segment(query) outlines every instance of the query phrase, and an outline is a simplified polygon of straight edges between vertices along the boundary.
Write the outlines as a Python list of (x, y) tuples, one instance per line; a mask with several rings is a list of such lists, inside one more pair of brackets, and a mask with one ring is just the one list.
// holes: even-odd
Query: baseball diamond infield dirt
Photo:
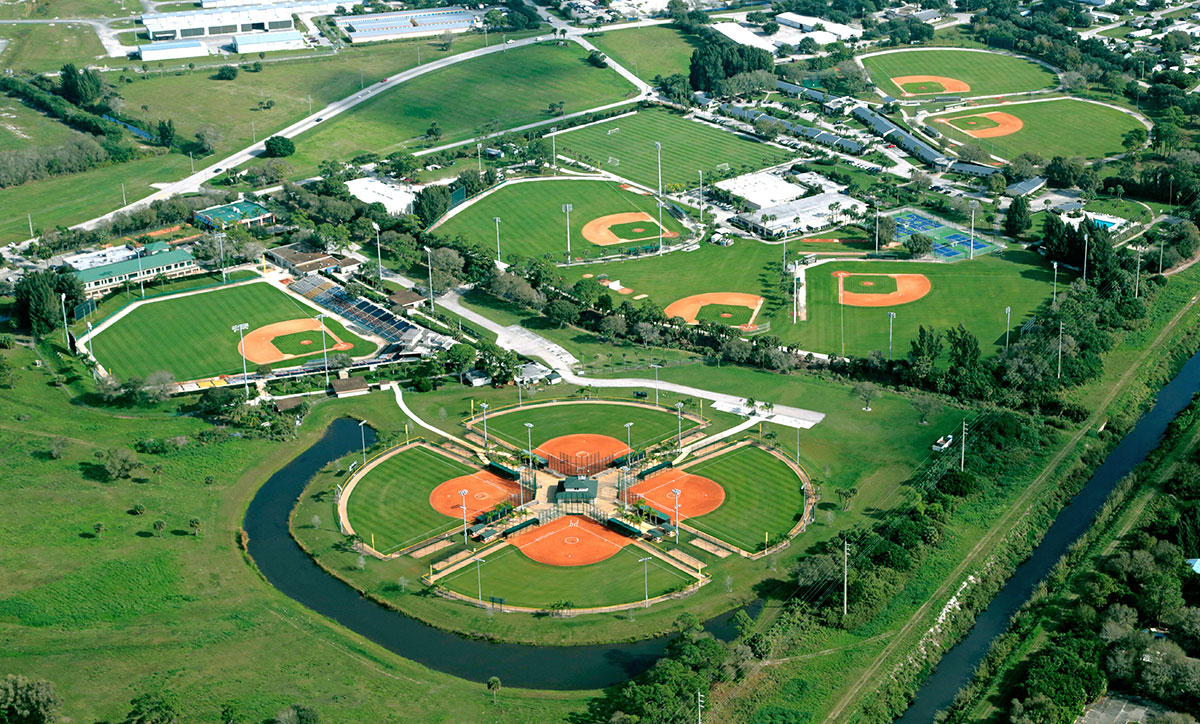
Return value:
[[(950, 125), (975, 138), (991, 138), (1009, 135), (1020, 131), (1023, 127), (1023, 121), (1015, 115), (1003, 112), (986, 112), (973, 115), (934, 119), (938, 122)], [(985, 118), (997, 124), (991, 127), (978, 129), (964, 128), (953, 122), (960, 121), (975, 117)]]
[(668, 319), (677, 316), (683, 318), (689, 325), (698, 323), (697, 316), (703, 306), (712, 305), (743, 306), (752, 310), (750, 319), (746, 326), (752, 326), (764, 300), (761, 296), (750, 294), (725, 292), (727, 293), (709, 293), (694, 295), (677, 300), (668, 305), (664, 311)]
[[(931, 283), (923, 274), (862, 274), (836, 270), (832, 275), (838, 279), (838, 293), (839, 303), (849, 306), (868, 307), (883, 307), (894, 306), (915, 301), (927, 295), (931, 289)], [(868, 276), (887, 276), (895, 279), (897, 290), (884, 294), (865, 293), (845, 291), (845, 280), (851, 276), (855, 277)]]
[[(239, 345), (239, 352), (244, 355), (247, 361), (254, 364), (267, 364), (324, 353), (322, 349), (317, 349), (304, 355), (286, 354), (280, 351), (272, 342), (275, 338), (310, 331), (320, 331), (322, 327), (321, 321), (314, 318), (303, 318), (273, 323), (258, 328), (245, 334), (243, 341)], [(328, 351), (345, 351), (353, 348), (352, 344), (344, 342), (326, 327), (325, 332), (334, 343), (328, 346)]]
[[(658, 238), (657, 221), (649, 214), (645, 212), (625, 212), (599, 217), (588, 222), (582, 227), (582, 235), (588, 241), (594, 244), (602, 246), (640, 242)], [(649, 226), (655, 228), (649, 236), (632, 239), (619, 238), (610, 228), (614, 226), (634, 223), (645, 223)], [(663, 232), (663, 238), (674, 238), (678, 236), (677, 232), (667, 231), (664, 227)]]
[(581, 516), (567, 515), (512, 538), (512, 543), (520, 549), (523, 554), (533, 560), (547, 565), (564, 566), (579, 566), (597, 563), (616, 555), (622, 548), (632, 542), (630, 538), (617, 533), (590, 519)]
[(520, 492), (520, 487), (516, 482), (487, 471), (480, 472), (451, 479), (439, 484), (430, 494), (430, 505), (440, 513), (456, 518), (462, 518), (464, 497), (459, 492), (466, 489), (465, 503), (467, 519), (472, 519), (483, 513), (492, 509), (499, 503), (509, 500), (510, 496)]
[(576, 458), (584, 459), (590, 456), (596, 459), (612, 458), (631, 451), (624, 442), (610, 436), (598, 434), (572, 434), (552, 438), (534, 448), (534, 453), (545, 458), (555, 458), (566, 461)]
[[(930, 95), (942, 93), (954, 93), (969, 92), (972, 88), (966, 83), (957, 79), (933, 75), (910, 75), (906, 76), (894, 77), (890, 79), (896, 86), (902, 90), (904, 96), (925, 95)], [(942, 90), (933, 90), (916, 93), (906, 91), (904, 86), (914, 83), (937, 83), (942, 86)]]
[(654, 508), (673, 518), (676, 504), (675, 488), (680, 491), (678, 512), (681, 518), (697, 517), (716, 510), (724, 502), (725, 492), (719, 484), (709, 478), (687, 473), (681, 470), (667, 470), (629, 488), (627, 502), (632, 503), (641, 498)]

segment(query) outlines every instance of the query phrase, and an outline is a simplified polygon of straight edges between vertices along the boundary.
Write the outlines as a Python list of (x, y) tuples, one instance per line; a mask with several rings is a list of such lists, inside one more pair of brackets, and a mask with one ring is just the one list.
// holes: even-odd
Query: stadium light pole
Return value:
[(682, 410), (684, 405), (682, 401), (678, 401), (675, 406), (677, 410), (678, 446), (682, 451)]
[(64, 336), (64, 346), (69, 349), (69, 331), (67, 325), (67, 320), (65, 306), (66, 293), (60, 293), (60, 304), (62, 309)]
[(893, 356), (893, 325), (896, 314), (895, 312), (888, 312), (889, 322), (889, 347), (888, 360), (891, 361)]
[(482, 594), (481, 575), (480, 571), (482, 562), (486, 562), (485, 559), (480, 558), (476, 558), (477, 568), (477, 576), (478, 598), (482, 604)]
[(658, 193), (657, 202), (658, 202), (659, 246), (658, 252), (661, 256), (663, 249), (662, 206), (663, 185), (662, 187), (661, 157), (661, 143), (656, 141), (655, 143), (657, 158)]
[(1053, 286), (1054, 302), (1057, 306), (1057, 283), (1058, 269), (1059, 265), (1058, 261), (1053, 261), (1052, 264), (1054, 272), (1054, 288)]
[(974, 227), (975, 213), (980, 205), (978, 201), (974, 199), (970, 202), (971, 216), (971, 222), (969, 259), (973, 259), (975, 244)]
[(480, 406), (483, 412), (483, 428), (484, 448), (485, 452), (488, 448), (488, 443), (487, 420), (486, 415), (489, 404), (481, 401)]
[(532, 444), (531, 437), (534, 424), (527, 422), (523, 424), (527, 427), (527, 448), (528, 462), (531, 468), (533, 467)]
[(651, 364), (651, 366), (655, 371), (655, 406), (658, 407), (659, 405), (659, 375), (658, 371), (661, 366), (656, 364)]
[(798, 275), (793, 271), (793, 325), (798, 324)]
[(247, 363), (244, 347), (244, 332), (249, 327), (248, 323), (240, 323), (232, 326), (231, 331), (236, 331), (239, 335), (239, 350), (241, 354), (243, 366), (243, 379), (246, 399), (249, 400), (248, 376)]
[(1137, 266), (1135, 272), (1135, 298), (1140, 297), (1140, 270), (1142, 254), (1142, 250), (1139, 246), (1138, 253)]
[(225, 259), (223, 249), (223, 245), (224, 233), (222, 232), (217, 234), (217, 238), (219, 246), (219, 252), (222, 275), (222, 284), (227, 283), (227, 278), (225, 268)]
[(122, 204), (123, 206), (127, 205), (127, 200), (125, 188), (125, 185), (122, 181), (121, 185), (122, 197)]
[(847, 616), (848, 612), (848, 539), (844, 538), (843, 581), (843, 617)]
[(703, 171), (698, 169), (699, 177), (699, 199), (700, 219), (700, 223), (704, 224), (704, 208), (703, 210), (704, 200)]
[(648, 556), (640, 558), (638, 562), (644, 563), (644, 608), (648, 608), (648, 562), (653, 558)]
[(381, 250), (380, 231), (380, 227), (377, 222), (371, 221), (375, 231), (377, 246), (377, 257), (378, 279), (382, 280), (382, 269)]
[(463, 536), (464, 545), (468, 545), (467, 528), (467, 523), (465, 499), (466, 495), (469, 491), (467, 489), (463, 489), (459, 491), (462, 501)]
[(429, 291), (430, 313), (434, 314), (434, 293), (432, 277), (432, 271), (431, 248), (428, 246), (423, 247), (427, 253), (427, 261), (429, 285)]
[(364, 419), (357, 424), (360, 428), (360, 433), (362, 452), (363, 465), (365, 469), (367, 459), (366, 455), (365, 436), (365, 428), (366, 420)]
[(675, 498), (675, 529), (674, 533), (677, 543), (679, 538), (679, 524), (680, 522), (679, 515), (680, 498), (682, 490), (675, 488), (671, 490)]
[(570, 237), (570, 213), (573, 208), (573, 204), (567, 203), (562, 205), (562, 210), (566, 216), (566, 238), (567, 246), (566, 255), (567, 261), (569, 264), (571, 258)]
[(141, 249), (140, 248), (137, 255), (138, 265), (138, 276), (141, 299), (145, 299), (144, 286), (144, 280), (143, 273)]
[(557, 163), (556, 140), (556, 133), (557, 127), (551, 127), (550, 132), (551, 130), (550, 136), (552, 140), (552, 175), (557, 175)]
[(872, 199), (875, 209), (875, 253), (878, 254), (879, 250), (879, 207), (877, 197)]
[(627, 432), (627, 446), (632, 454), (633, 451), (631, 440), (631, 427), (635, 424), (632, 422), (628, 422), (624, 424), (624, 426)]
[(193, 174), (195, 173), (194, 164), (194, 157), (192, 156), (192, 152), (189, 151), (189, 160), (191, 168), (191, 173)]
[(1063, 331), (1063, 323), (1060, 319), (1060, 325), (1058, 345), (1057, 377), (1057, 379), (1061, 379), (1062, 355)]
[(1006, 316), (1006, 332), (1005, 351), (1007, 352), (1009, 345), (1009, 341), (1011, 329), (1011, 306), (1006, 306), (1005, 310)]
[(324, 322), (328, 315), (321, 313), (315, 316), (319, 322), (322, 332), (322, 345), (324, 364), (325, 384), (328, 388), (329, 382), (329, 370), (327, 350), (326, 334)]
[(1085, 244), (1082, 269), (1082, 280), (1085, 285), (1087, 284), (1087, 269), (1089, 250), (1089, 236), (1085, 229), (1083, 236)]
[(481, 154), (482, 144), (477, 142), (477, 162), (478, 172), (482, 177), (482, 167)]
[(498, 263), (501, 259), (500, 232), (500, 226), (501, 218), (497, 216), (498, 217), (494, 217), (495, 227), (497, 258)]

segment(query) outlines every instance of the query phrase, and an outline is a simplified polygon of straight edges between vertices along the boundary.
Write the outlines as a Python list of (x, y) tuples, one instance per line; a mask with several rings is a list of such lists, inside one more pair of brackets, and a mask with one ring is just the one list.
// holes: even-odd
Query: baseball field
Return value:
[[(92, 342), (93, 353), (110, 373), (122, 379), (132, 376), (144, 377), (155, 371), (166, 370), (181, 381), (242, 372), (238, 334), (230, 329), (234, 324), (247, 323), (247, 348), (256, 329), (293, 320), (310, 320), (318, 312), (265, 283), (254, 283), (191, 295), (164, 298), (141, 305), (98, 334)], [(368, 356), (375, 351), (376, 345), (351, 333), (335, 320), (327, 319), (325, 327), (331, 336), (352, 347), (343, 351), (354, 357)], [(300, 336), (283, 342), (288, 350), (305, 356), (264, 363), (287, 367), (302, 364), (310, 355), (322, 355), (319, 327), (315, 336), (306, 338), (314, 344), (299, 346)], [(331, 352), (336, 342), (327, 339)], [(250, 367), (257, 366), (251, 354)]]
[[(533, 423), (532, 444), (536, 447), (553, 438), (567, 435), (586, 434), (604, 435), (625, 442), (628, 436), (634, 449), (641, 449), (676, 435), (679, 428), (674, 408), (654, 409), (648, 406), (623, 404), (575, 403), (526, 407), (488, 415), (488, 433), (523, 449), (528, 443), (526, 423)], [(682, 419), (684, 433), (697, 424), (686, 417)], [(630, 422), (634, 423), (627, 437), (625, 424)], [(698, 410), (693, 404), (684, 411), (694, 413)], [(481, 422), (474, 427), (481, 431)]]
[[(748, 293), (762, 296), (764, 303), (754, 322), (760, 326), (770, 322), (770, 334), (811, 351), (835, 353), (842, 349), (836, 271), (876, 274), (921, 274), (929, 280), (930, 291), (915, 301), (888, 307), (845, 307), (846, 354), (865, 355), (875, 349), (887, 350), (888, 311), (896, 312), (893, 349), (906, 351), (920, 324), (944, 329), (962, 322), (978, 336), (985, 351), (993, 351), (1003, 344), (1005, 306), (1011, 306), (1014, 328), (1051, 295), (1053, 273), (1048, 264), (1037, 254), (1011, 250), (952, 264), (895, 262), (832, 262), (810, 268), (807, 273), (808, 320), (792, 324), (790, 294), (785, 294), (779, 284), (782, 248), (739, 240), (730, 248), (705, 244), (694, 252), (588, 266), (588, 273), (607, 273), (664, 308), (679, 299), (703, 293)], [(888, 294), (894, 289), (891, 282), (881, 279), (867, 287), (850, 278), (854, 292)], [(820, 245), (795, 242), (789, 245), (790, 258)], [(571, 273), (571, 282), (582, 270)], [(1060, 285), (1069, 282), (1060, 274)], [(715, 278), (712, 269), (722, 270)]]
[(662, 179), (665, 188), (668, 184), (698, 185), (700, 171), (704, 171), (706, 182), (711, 179), (718, 166), (728, 165), (729, 171), (724, 176), (747, 172), (782, 163), (793, 156), (786, 151), (664, 110), (650, 110), (557, 134), (558, 154), (582, 160), (628, 180), (656, 189), (658, 181), (656, 141), (662, 144)]
[[(611, 181), (546, 179), (528, 182), (506, 184), (473, 203), (434, 229), (437, 233), (453, 237), (459, 234), (489, 247), (496, 242), (495, 218), (500, 217), (500, 243), (502, 260), (508, 255), (537, 256), (548, 254), (557, 259), (564, 259), (566, 254), (567, 216), (562, 210), (564, 204), (571, 204), (570, 222), (572, 258), (585, 258), (608, 254), (627, 247), (658, 244), (658, 212), (654, 198)], [(618, 214), (643, 214), (641, 221), (610, 225), (610, 231), (621, 241), (615, 242), (597, 232), (596, 225), (619, 219)], [(663, 212), (664, 244), (672, 244), (685, 229), (673, 216)]]
[(746, 446), (685, 468), (686, 473), (710, 478), (724, 489), (725, 498), (721, 505), (709, 513), (685, 520), (686, 524), (745, 550), (754, 551), (764, 540), (764, 534), (774, 537), (786, 534), (800, 518), (805, 502), (800, 479), (788, 465), (770, 453), (752, 446)]
[(961, 109), (931, 117), (937, 128), (957, 141), (978, 143), (995, 155), (1005, 158), (1012, 158), (1024, 152), (1036, 153), (1043, 157), (1076, 155), (1091, 159), (1102, 158), (1123, 152), (1122, 136), (1129, 131), (1144, 126), (1130, 114), (1101, 104), (1072, 98), (1059, 98), (1052, 100), (982, 106), (969, 109)]
[(1020, 58), (996, 53), (947, 49), (943, 50), (904, 50), (865, 57), (861, 60), (877, 87), (892, 95), (913, 97), (941, 95), (975, 96), (1026, 92), (1057, 86), (1057, 79), (1053, 73), (1036, 63)]

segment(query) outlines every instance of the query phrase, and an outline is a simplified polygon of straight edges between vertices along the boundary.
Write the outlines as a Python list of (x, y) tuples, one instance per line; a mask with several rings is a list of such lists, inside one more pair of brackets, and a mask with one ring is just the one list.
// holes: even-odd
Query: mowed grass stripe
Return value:
[(687, 468), (685, 472), (709, 478), (724, 487), (726, 498), (722, 505), (712, 512), (699, 517), (687, 519), (684, 523), (752, 552), (764, 539), (764, 532), (771, 536), (782, 535), (789, 531), (802, 514), (804, 501), (800, 478), (787, 464), (772, 454), (751, 446), (747, 446)]
[[(527, 431), (523, 423), (533, 423), (532, 440), (534, 448), (555, 437), (585, 433), (607, 435), (624, 442), (628, 439), (624, 425), (628, 422), (634, 422), (628, 437), (635, 449), (643, 448), (677, 434), (678, 430), (677, 416), (674, 410), (660, 410), (630, 405), (580, 403), (520, 409), (500, 415), (489, 415), (488, 422), (489, 433), (523, 449), (527, 446)], [(696, 426), (695, 422), (685, 417), (682, 422), (684, 433)], [(476, 425), (476, 429), (482, 430), (482, 423)]]
[[(656, 141), (662, 143), (662, 178), (664, 187), (669, 184), (697, 185), (701, 169), (710, 179), (718, 165), (727, 163), (734, 173), (747, 172), (783, 163), (793, 156), (784, 150), (703, 124), (664, 110), (650, 110), (559, 134), (557, 144), (559, 154), (577, 158), (586, 157), (606, 171), (652, 188), (658, 188)], [(617, 159), (617, 164), (608, 163), (609, 156)]]
[[(143, 377), (160, 370), (170, 371), (179, 381), (242, 372), (242, 358), (238, 351), (238, 335), (230, 329), (234, 324), (248, 323), (251, 330), (271, 323), (315, 316), (317, 312), (265, 283), (254, 283), (148, 303), (134, 310), (95, 337), (92, 343), (93, 352), (109, 372), (122, 379), (137, 375)], [(328, 328), (341, 339), (354, 345), (351, 356), (369, 355), (375, 350), (375, 345), (350, 333), (340, 324), (331, 319), (326, 321)], [(275, 366), (294, 366), (310, 358), (280, 362)]]
[(438, 581), (445, 587), (473, 598), (478, 596), (481, 582), (484, 601), (494, 597), (502, 598), (506, 604), (535, 607), (545, 607), (560, 602), (568, 602), (575, 607), (594, 607), (639, 601), (644, 598), (647, 578), (650, 598), (659, 595), (691, 582), (691, 578), (657, 558), (651, 559), (644, 573), (641, 551), (631, 546), (627, 546), (612, 557), (598, 563), (582, 566), (553, 566), (540, 563), (528, 558), (515, 547), (506, 548), (489, 555), (477, 574), (475, 565), (468, 566)]
[[(496, 228), (494, 219), (500, 216), (501, 256), (506, 259), (509, 255), (540, 256), (546, 253), (561, 260), (566, 254), (566, 218), (561, 209), (564, 203), (572, 203), (571, 222), (572, 257), (592, 256), (616, 252), (628, 246), (657, 243), (657, 239), (636, 244), (602, 247), (588, 242), (582, 235), (583, 226), (594, 219), (611, 214), (642, 211), (657, 219), (655, 198), (620, 189), (620, 184), (609, 181), (580, 181), (546, 180), (504, 186), (446, 221), (437, 231), (451, 237), (459, 235), (490, 246), (495, 243)], [(683, 226), (670, 214), (663, 213), (663, 224), (668, 231), (683, 232)], [(657, 236), (657, 225), (647, 222), (639, 225), (647, 230), (642, 236)]]
[[(1003, 158), (1013, 158), (1025, 151), (1047, 157), (1058, 155), (1070, 156), (1077, 155), (1090, 159), (1106, 157), (1123, 152), (1122, 140), (1125, 133), (1143, 126), (1137, 119), (1125, 112), (1098, 104), (1071, 98), (1063, 98), (1050, 101), (1018, 103), (956, 111), (930, 118), (949, 119), (952, 123), (936, 123), (937, 128), (956, 140), (980, 144), (990, 152)], [(954, 119), (987, 112), (1003, 112), (1018, 117), (1023, 123), (1022, 129), (1009, 135), (977, 139), (955, 127)]]
[(1037, 64), (1024, 59), (1000, 54), (948, 49), (944, 50), (911, 50), (869, 57), (861, 59), (872, 79), (880, 88), (899, 95), (905, 90), (892, 82), (890, 78), (918, 75), (932, 75), (956, 79), (967, 83), (972, 90), (949, 95), (971, 96), (1032, 91), (1056, 86), (1055, 75)]
[(412, 544), (461, 524), (461, 520), (456, 520), (440, 513), (429, 505), (431, 491), (444, 481), (478, 472), (469, 466), (419, 446), (399, 453), (381, 463), (364, 476), (355, 487), (347, 502), (347, 514), (354, 531), (369, 543), (374, 535), (376, 549), (386, 553)]

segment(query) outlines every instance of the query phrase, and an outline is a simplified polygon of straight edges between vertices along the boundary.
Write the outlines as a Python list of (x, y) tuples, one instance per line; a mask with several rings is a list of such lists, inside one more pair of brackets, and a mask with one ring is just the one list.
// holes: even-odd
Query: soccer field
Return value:
[(651, 26), (608, 32), (590, 39), (596, 47), (647, 82), (652, 82), (657, 75), (665, 77), (675, 74), (689, 74), (690, 56), (699, 44), (697, 36), (685, 34), (669, 26)]
[[(861, 60), (876, 85), (889, 94), (900, 96), (909, 92), (918, 97), (942, 95), (972, 96), (1031, 91), (1055, 86), (1057, 82), (1055, 75), (1040, 65), (1020, 58), (994, 53), (947, 49), (943, 50), (909, 50), (866, 57)], [(902, 87), (893, 82), (893, 78), (922, 75), (948, 78), (964, 82), (971, 87), (969, 91), (944, 90), (941, 86), (921, 88), (915, 83)]]
[[(634, 244), (602, 246), (590, 242), (582, 235), (585, 224), (602, 216), (630, 212), (645, 212), (656, 220), (658, 214), (654, 197), (622, 189), (618, 183), (609, 181), (547, 180), (508, 184), (472, 204), (435, 229), (435, 233), (450, 237), (459, 235), (488, 246), (495, 243), (496, 227), (494, 219), (500, 216), (501, 258), (511, 255), (536, 256), (550, 253), (555, 260), (566, 258), (566, 218), (562, 210), (563, 204), (571, 203), (571, 237), (573, 258), (585, 258), (614, 253), (631, 246), (657, 244), (657, 223), (643, 223), (636, 225), (644, 231), (630, 234), (641, 240)], [(668, 232), (683, 233), (685, 228), (668, 213), (663, 213), (663, 225)], [(663, 242), (670, 245), (675, 240), (668, 238)]]
[(658, 184), (656, 142), (662, 143), (662, 178), (664, 186), (674, 184), (690, 187), (698, 184), (700, 170), (704, 172), (707, 181), (714, 179), (717, 165), (728, 164), (730, 171), (725, 176), (748, 172), (785, 162), (793, 156), (787, 151), (661, 110), (649, 110), (559, 134), (557, 140), (557, 153), (590, 163), (623, 178), (654, 188)]
[(481, 584), (484, 601), (493, 597), (503, 599), (505, 604), (521, 606), (544, 607), (567, 602), (573, 607), (594, 607), (639, 601), (644, 598), (648, 580), (649, 597), (653, 597), (690, 583), (695, 580), (656, 558), (652, 558), (644, 571), (641, 551), (633, 546), (626, 546), (613, 556), (598, 563), (581, 566), (552, 566), (531, 560), (515, 547), (509, 547), (489, 555), (477, 573), (475, 565), (468, 566), (438, 581), (440, 585), (473, 598), (478, 597)]
[[(771, 322), (770, 334), (806, 350), (828, 353), (841, 352), (841, 324), (834, 271), (845, 270), (860, 273), (922, 273), (931, 280), (932, 292), (919, 300), (891, 307), (845, 307), (846, 354), (865, 355), (876, 349), (887, 350), (889, 310), (895, 312), (894, 349), (897, 356), (905, 353), (920, 324), (945, 329), (961, 322), (979, 338), (986, 354), (997, 350), (1004, 343), (1005, 307), (1011, 305), (1013, 326), (1018, 327), (1052, 292), (1053, 272), (1043, 258), (1034, 253), (1013, 250), (952, 264), (893, 262), (830, 262), (807, 270), (808, 320), (792, 324), (790, 295), (782, 293), (779, 282), (782, 248), (739, 239), (731, 248), (705, 244), (693, 252), (587, 266), (587, 273), (606, 273), (640, 293), (648, 293), (650, 301), (663, 308), (681, 298), (700, 293), (737, 292), (760, 295), (765, 299), (755, 323)], [(823, 248), (820, 244), (789, 243), (789, 257)], [(583, 269), (572, 271), (567, 280), (573, 284)], [(1060, 284), (1070, 283), (1065, 273), (1060, 273)]]
[(799, 519), (805, 505), (801, 480), (791, 468), (773, 454), (752, 446), (743, 447), (685, 468), (684, 472), (709, 478), (723, 487), (726, 496), (722, 505), (710, 513), (685, 520), (686, 524), (752, 553), (764, 540), (764, 533), (771, 537), (785, 535)]
[[(248, 323), (250, 330), (275, 322), (316, 316), (317, 311), (265, 283), (253, 283), (186, 296), (166, 298), (142, 305), (97, 335), (91, 343), (93, 353), (109, 372), (121, 379), (136, 376), (144, 377), (158, 370), (170, 371), (177, 380), (188, 380), (225, 374), (241, 374), (242, 359), (238, 351), (238, 335), (230, 329), (235, 324)], [(329, 318), (325, 323), (332, 334), (355, 346), (346, 353), (354, 357), (371, 355), (377, 346), (352, 334), (336, 321)], [(276, 363), (279, 367), (301, 365), (307, 357)]]
[[(504, 414), (488, 415), (488, 433), (524, 449), (527, 444), (526, 422), (533, 423), (532, 441), (534, 448), (550, 439), (560, 436), (589, 433), (609, 436), (625, 442), (627, 437), (624, 425), (629, 422), (634, 423), (628, 434), (634, 449), (643, 448), (678, 434), (676, 410), (665, 408), (658, 410), (638, 405), (590, 403), (577, 403), (517, 409)], [(682, 422), (684, 433), (696, 426), (695, 422), (685, 417)], [(478, 423), (475, 428), (482, 430), (482, 424)], [(693, 407), (688, 412), (697, 412)]]
[(376, 550), (386, 554), (461, 525), (461, 521), (442, 514), (430, 506), (430, 493), (442, 482), (477, 471), (469, 466), (423, 447), (414, 447), (395, 454), (367, 473), (356, 485), (347, 501), (347, 516), (356, 533), (369, 543), (374, 538)]
[[(1082, 100), (1064, 98), (1045, 102), (1010, 103), (957, 110), (929, 118), (930, 122), (950, 137), (960, 141), (977, 143), (995, 155), (1005, 158), (1012, 158), (1024, 152), (1031, 152), (1047, 158), (1055, 155), (1076, 156), (1092, 159), (1123, 153), (1122, 136), (1129, 131), (1143, 126), (1135, 117), (1116, 109)], [(961, 129), (967, 122), (954, 120), (988, 112), (1000, 112), (1014, 116), (1024, 125), (1021, 129), (1008, 135), (977, 139)]]

